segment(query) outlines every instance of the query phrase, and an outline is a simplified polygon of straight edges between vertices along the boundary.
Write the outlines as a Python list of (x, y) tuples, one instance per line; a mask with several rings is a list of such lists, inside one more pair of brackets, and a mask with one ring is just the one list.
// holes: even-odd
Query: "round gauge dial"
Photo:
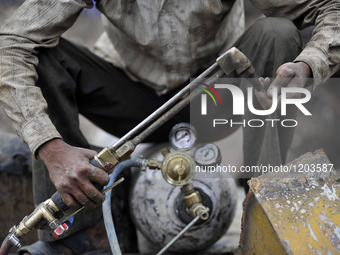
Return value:
[(184, 151), (190, 150), (194, 145), (197, 139), (196, 131), (194, 129), (190, 124), (186, 123), (179, 123), (173, 127), (170, 133), (170, 138), (169, 136), (170, 143), (173, 148), (177, 150)]
[(221, 156), (219, 148), (214, 144), (213, 143), (209, 143), (200, 146), (197, 148), (194, 154), (195, 161), (200, 165), (216, 165), (221, 163)]

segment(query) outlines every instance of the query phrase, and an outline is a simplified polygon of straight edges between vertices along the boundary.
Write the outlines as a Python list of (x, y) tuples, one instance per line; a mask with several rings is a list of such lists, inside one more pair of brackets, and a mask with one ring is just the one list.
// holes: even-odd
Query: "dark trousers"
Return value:
[[(78, 114), (80, 113), (104, 130), (120, 138), (170, 98), (172, 93), (159, 98), (152, 90), (141, 83), (132, 81), (125, 73), (111, 64), (97, 57), (85, 48), (62, 39), (57, 47), (50, 49), (41, 49), (39, 56), (39, 64), (37, 68), (39, 79), (36, 85), (40, 87), (48, 103), (48, 112), (50, 117), (65, 141), (73, 146), (90, 147), (79, 128)], [(244, 53), (252, 62), (259, 76), (274, 77), (276, 69), (283, 63), (293, 61), (301, 50), (301, 38), (296, 28), (291, 21), (280, 18), (266, 18), (258, 21), (245, 32), (234, 45)], [(266, 128), (244, 128), (244, 157), (246, 165), (254, 165), (267, 160), (263, 157), (266, 153), (277, 154), (269, 159), (271, 163), (280, 164), (285, 158), (293, 132), (278, 128)], [(47, 171), (37, 163), (34, 172), (35, 192), (35, 203), (40, 203), (49, 197), (55, 191), (49, 180)], [(171, 128), (174, 124), (185, 121), (190, 122), (189, 106), (173, 118), (149, 138), (148, 141), (158, 142), (167, 140)], [(94, 217), (88, 212), (77, 217), (73, 229), (78, 230), (94, 222), (99, 216), (93, 211)], [(217, 138), (221, 138), (227, 134), (220, 132)], [(40, 235), (41, 239), (48, 240), (47, 235)]]

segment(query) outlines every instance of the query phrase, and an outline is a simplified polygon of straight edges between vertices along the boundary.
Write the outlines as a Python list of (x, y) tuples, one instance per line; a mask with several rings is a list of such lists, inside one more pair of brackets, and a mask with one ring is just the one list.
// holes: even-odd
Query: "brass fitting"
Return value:
[(192, 193), (191, 194), (184, 197), (183, 199), (185, 204), (187, 208), (191, 208), (194, 204), (201, 203), (201, 198), (198, 191), (196, 191)]
[(115, 152), (118, 157), (120, 163), (121, 160), (122, 161), (127, 160), (133, 152), (136, 146), (130, 141), (128, 141), (125, 143), (120, 147)]
[(149, 169), (156, 170), (161, 169), (162, 163), (160, 161), (154, 160), (148, 160), (147, 165), (149, 168)]
[(202, 203), (202, 200), (200, 195), (198, 191), (195, 190), (192, 184), (187, 184), (181, 188), (182, 193), (185, 195), (183, 199), (184, 202), (186, 206), (189, 210), (191, 216), (194, 218), (198, 216), (203, 220), (207, 220), (209, 217), (209, 208), (204, 206)]
[(189, 209), (191, 216), (194, 218), (198, 216), (203, 220), (207, 220), (209, 217), (209, 208), (204, 206), (202, 203), (196, 203)]
[(195, 162), (190, 155), (184, 152), (180, 151), (175, 151), (167, 154), (166, 155), (162, 163), (161, 170), (164, 178), (169, 184), (177, 186), (181, 186), (186, 184), (191, 181), (194, 175)]
[(195, 192), (194, 186), (190, 183), (187, 184), (182, 187), (181, 188), (181, 192), (186, 196), (190, 195), (191, 193)]
[(115, 155), (111, 153), (108, 147), (106, 147), (95, 156), (94, 158), (99, 165), (100, 165), (102, 169), (104, 169), (109, 172), (114, 168), (114, 166), (118, 164), (119, 162), (119, 161)]
[(107, 147), (105, 148), (97, 154), (94, 158), (96, 161), (101, 167), (103, 169), (110, 173), (117, 164), (122, 161), (128, 159), (130, 155), (131, 155), (135, 148), (135, 146), (131, 141), (127, 141), (120, 147), (114, 152), (111, 149), (111, 147)]
[(187, 184), (181, 188), (182, 193), (185, 195), (183, 199), (184, 202), (187, 208), (190, 209), (193, 205), (197, 203), (201, 203), (202, 202), (201, 197), (198, 191), (195, 191), (193, 185), (191, 184)]
[(153, 159), (149, 160), (139, 157), (138, 159), (137, 157), (137, 161), (140, 166), (140, 168), (143, 172), (144, 171), (148, 168), (151, 170), (157, 170), (161, 169), (161, 162)]
[(35, 227), (43, 220), (46, 220), (49, 227), (54, 230), (55, 229), (60, 225), (60, 221), (54, 217), (54, 213), (59, 211), (58, 207), (57, 207), (51, 199), (49, 199), (39, 205), (29, 216), (24, 217), (24, 219), (20, 222), (18, 226), (15, 230), (15, 234), (19, 239), (26, 235), (28, 233)]

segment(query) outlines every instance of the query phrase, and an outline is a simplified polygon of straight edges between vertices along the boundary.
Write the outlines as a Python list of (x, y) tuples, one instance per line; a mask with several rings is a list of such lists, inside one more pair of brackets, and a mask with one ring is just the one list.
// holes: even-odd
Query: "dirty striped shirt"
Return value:
[[(96, 0), (96, 7), (104, 16), (103, 24), (106, 30), (96, 45), (96, 53), (124, 70), (132, 77), (153, 88), (159, 94), (163, 94), (180, 85), (198, 70), (231, 45), (244, 30), (243, 0), (127, 0)], [(49, 48), (57, 45), (60, 37), (75, 21), (83, 8), (92, 8), (94, 4), (91, 0), (26, 0), (20, 8), (0, 27), (0, 99), (17, 133), (30, 147), (33, 152), (43, 143), (60, 135), (46, 114), (47, 104), (35, 83), (38, 77), (35, 69), (38, 63), (39, 48)], [(300, 28), (315, 24), (314, 36), (310, 42), (296, 60), (306, 62), (311, 67), (314, 77), (320, 81), (329, 77), (338, 69), (340, 60), (339, 45), (339, 0), (255, 0), (251, 1), (267, 16), (276, 16), (290, 18)]]

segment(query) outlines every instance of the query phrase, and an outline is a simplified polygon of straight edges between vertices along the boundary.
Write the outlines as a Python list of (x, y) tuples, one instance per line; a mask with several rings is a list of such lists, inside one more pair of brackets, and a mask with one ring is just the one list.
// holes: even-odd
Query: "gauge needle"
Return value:
[(178, 140), (179, 140), (185, 137), (186, 135), (187, 137), (187, 133), (184, 133), (182, 136), (177, 139)]

